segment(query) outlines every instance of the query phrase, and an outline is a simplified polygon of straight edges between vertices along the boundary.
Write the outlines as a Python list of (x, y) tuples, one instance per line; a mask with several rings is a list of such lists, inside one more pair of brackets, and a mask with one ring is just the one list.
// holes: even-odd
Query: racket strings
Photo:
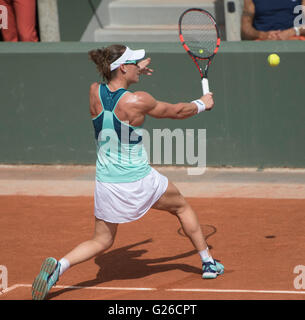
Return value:
[(213, 55), (217, 45), (217, 41), (218, 37), (216, 26), (211, 17), (206, 14), (199, 11), (188, 11), (183, 17), (181, 21), (181, 32), (183, 36), (185, 43), (189, 48), (192, 53), (198, 57), (203, 58), (208, 58)]

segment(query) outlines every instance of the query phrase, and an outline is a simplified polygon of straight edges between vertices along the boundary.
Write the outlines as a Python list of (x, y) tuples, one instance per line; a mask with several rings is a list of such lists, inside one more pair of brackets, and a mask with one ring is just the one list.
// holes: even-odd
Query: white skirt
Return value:
[(164, 193), (168, 186), (168, 179), (153, 168), (151, 168), (151, 172), (145, 177), (137, 181), (128, 183), (108, 183), (96, 181), (94, 198), (95, 206), (95, 210), (94, 208), (96, 218), (102, 220), (113, 223), (124, 223), (136, 220), (142, 217)]

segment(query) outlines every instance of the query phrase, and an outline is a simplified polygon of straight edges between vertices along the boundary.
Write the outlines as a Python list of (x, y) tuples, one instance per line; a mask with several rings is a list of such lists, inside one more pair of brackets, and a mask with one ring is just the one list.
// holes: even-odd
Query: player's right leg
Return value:
[(80, 263), (90, 259), (100, 253), (110, 248), (114, 241), (117, 230), (118, 224), (108, 222), (95, 218), (95, 232), (93, 238), (84, 242), (80, 244), (66, 255), (64, 258), (69, 261), (70, 267)]
[[(111, 247), (114, 241), (117, 229), (117, 224), (110, 223), (97, 219), (95, 221), (95, 232), (93, 238), (80, 244), (59, 261), (54, 258), (50, 257), (45, 260), (42, 265), (39, 274), (35, 279), (32, 286), (32, 294), (33, 300), (44, 300), (51, 288), (55, 285), (63, 271), (63, 267), (65, 269), (90, 259)], [(61, 261), (65, 261), (66, 266), (61, 265)]]

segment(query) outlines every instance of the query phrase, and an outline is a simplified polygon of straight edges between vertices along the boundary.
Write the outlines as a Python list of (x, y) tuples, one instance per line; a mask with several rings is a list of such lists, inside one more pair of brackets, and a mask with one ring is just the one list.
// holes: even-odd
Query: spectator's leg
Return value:
[(8, 28), (9, 29), (1, 29), (3, 40), (4, 41), (8, 41), (17, 42), (18, 40), (18, 36), (16, 24), (15, 13), (12, 0), (0, 0), (0, 5), (4, 6), (7, 8)]
[(36, 28), (36, 0), (26, 0), (28, 1), (20, 0), (14, 0), (14, 6), (16, 14), (16, 18), (18, 33), (20, 41), (24, 41), (37, 42), (38, 38)]

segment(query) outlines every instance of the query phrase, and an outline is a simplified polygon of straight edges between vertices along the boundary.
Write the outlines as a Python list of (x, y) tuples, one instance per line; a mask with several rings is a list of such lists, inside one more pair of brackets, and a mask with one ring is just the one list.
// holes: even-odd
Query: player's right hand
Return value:
[(200, 98), (200, 100), (202, 100), (205, 104), (205, 110), (211, 110), (213, 107), (214, 106), (213, 93), (209, 92), (211, 93), (208, 93)]

